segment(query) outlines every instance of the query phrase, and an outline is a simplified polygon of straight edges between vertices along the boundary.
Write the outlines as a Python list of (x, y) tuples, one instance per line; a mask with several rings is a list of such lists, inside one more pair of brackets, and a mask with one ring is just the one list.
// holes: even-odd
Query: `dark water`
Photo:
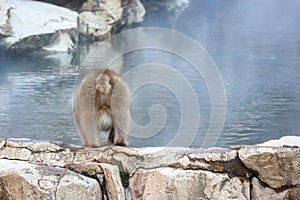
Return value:
[[(218, 0), (202, 1), (194, 0), (186, 9), (175, 13), (159, 12), (148, 13), (142, 26), (164, 27), (179, 31), (191, 37), (204, 47), (217, 65), (223, 79), (227, 96), (226, 118), (222, 133), (218, 141), (217, 146), (260, 143), (270, 139), (275, 139), (285, 135), (300, 135), (300, 85), (300, 3), (295, 0), (274, 0), (258, 1), (234, 0), (224, 1)], [(75, 79), (79, 73), (77, 64), (84, 60), (86, 53), (86, 48), (82, 47), (79, 56), (64, 54), (45, 55), (33, 54), (26, 56), (9, 56), (3, 53), (0, 56), (0, 137), (32, 138), (38, 140), (51, 140), (62, 141), (66, 143), (80, 144), (79, 138), (74, 127), (71, 110), (71, 98)], [(158, 146), (167, 145), (175, 136), (180, 124), (181, 116), (180, 103), (175, 96), (185, 94), (184, 90), (179, 94), (175, 94), (166, 88), (156, 84), (150, 84), (134, 92), (133, 98), (132, 117), (138, 125), (144, 126), (150, 123), (149, 110), (153, 104), (160, 104), (165, 108), (167, 117), (163, 128), (154, 136), (140, 139), (132, 137), (128, 138), (132, 146)], [(204, 81), (195, 75), (193, 68), (186, 62), (177, 56), (169, 53), (157, 50), (141, 50), (124, 56), (118, 61), (123, 67), (117, 71), (124, 73), (138, 65), (153, 62), (164, 64), (172, 67), (182, 74), (196, 90), (201, 114), (199, 129), (191, 146), (201, 146), (203, 138), (208, 129), (211, 109), (210, 95)], [(129, 85), (141, 79), (151, 76), (162, 80), (168, 78), (180, 91), (181, 83), (166, 74), (151, 74), (151, 70), (143, 76), (132, 77), (129, 81)], [(95, 59), (90, 62), (101, 63), (101, 58)], [(191, 131), (187, 127), (186, 132)]]

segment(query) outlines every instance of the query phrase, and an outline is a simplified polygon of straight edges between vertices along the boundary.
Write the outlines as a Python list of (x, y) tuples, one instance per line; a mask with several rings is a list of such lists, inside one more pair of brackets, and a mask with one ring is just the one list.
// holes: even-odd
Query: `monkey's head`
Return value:
[(98, 90), (100, 94), (109, 94), (110, 90), (111, 92), (112, 86), (110, 80), (110, 78), (106, 75), (102, 74), (98, 76), (96, 80), (96, 90)]

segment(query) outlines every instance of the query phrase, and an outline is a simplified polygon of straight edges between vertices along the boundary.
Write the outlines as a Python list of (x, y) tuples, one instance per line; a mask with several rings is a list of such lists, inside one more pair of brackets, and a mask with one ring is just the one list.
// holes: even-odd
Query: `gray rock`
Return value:
[(276, 189), (286, 186), (294, 186), (300, 184), (300, 148), (291, 148), (253, 147), (244, 147), (239, 150), (239, 156), (241, 160), (247, 168), (253, 171), (258, 176), (259, 180), (271, 187)]
[(66, 169), (55, 167), (50, 167), (35, 165), (22, 161), (16, 161), (0, 159), (0, 199), (14, 200), (25, 199), (71, 199), (80, 199), (95, 200), (101, 198), (101, 190), (97, 181), (75, 173)]
[(262, 184), (257, 178), (253, 178), (252, 181), (251, 185), (252, 183), (251, 198), (254, 200), (263, 200), (267, 199), (278, 200), (299, 200), (300, 198), (300, 189), (299, 187), (282, 190), (275, 190), (267, 187)]
[(79, 14), (80, 20), (80, 33), (85, 36), (89, 38), (95, 39), (102, 40), (112, 35), (113, 31), (115, 31), (118, 22), (121, 21), (123, 14), (123, 9), (121, 0), (87, 0), (83, 5), (81, 9), (83, 11)]
[[(130, 175), (134, 174), (137, 168), (151, 169), (153, 168), (169, 166), (170, 167), (185, 169), (203, 169), (218, 172), (226, 172), (238, 176), (249, 177), (248, 171), (244, 168), (242, 164), (238, 159), (237, 152), (234, 150), (218, 148), (204, 149), (176, 148), (177, 147), (159, 148), (130, 148), (114, 146), (106, 146), (104, 147), (91, 149), (87, 148), (80, 149), (77, 151), (73, 162), (76, 163), (82, 160), (93, 160), (100, 163), (107, 162), (114, 164), (122, 163), (125, 169)], [(97, 153), (102, 151), (102, 154)]]
[[(96, 188), (98, 195), (95, 199), (250, 199), (250, 180), (252, 186), (251, 195), (253, 199), (298, 199), (300, 191), (300, 148), (268, 147), (241, 147), (233, 149), (223, 148), (195, 149), (190, 148), (168, 147), (131, 148), (116, 146), (105, 146), (97, 148), (90, 148), (74, 146), (69, 146), (26, 140), (18, 140), (8, 139), (0, 141), (0, 199), (17, 199), (26, 195), (42, 199), (51, 199), (54, 191), (60, 197), (69, 199), (72, 194), (78, 191), (84, 195), (91, 192), (82, 185), (86, 177), (82, 178), (80, 174), (93, 177), (97, 184), (98, 189)], [(76, 190), (71, 194), (64, 192), (68, 190)], [(68, 185), (69, 182), (74, 182), (77, 186)], [(10, 190), (11, 185), (17, 185)], [(19, 178), (16, 183), (15, 175)]]
[[(2, 158), (6, 158), (16, 160), (23, 160), (28, 161), (32, 153), (29, 149), (25, 148), (20, 148), (20, 144), (22, 144), (17, 142), (12, 142), (9, 140), (1, 140), (0, 143), (0, 159)], [(27, 144), (29, 144), (28, 142)]]
[(284, 196), (287, 191), (280, 192), (276, 192), (275, 190), (268, 187), (262, 185), (260, 181), (256, 178), (253, 178), (251, 183), (252, 185), (251, 196), (253, 200), (262, 200), (266, 199), (279, 200), (283, 200)]
[(213, 173), (208, 171), (196, 170), (184, 170), (169, 168), (158, 168), (149, 170), (139, 169), (130, 180), (130, 187), (132, 198), (137, 200), (141, 199), (146, 200), (150, 200), (154, 199), (158, 200), (171, 199), (188, 199), (192, 200), (197, 199), (225, 200), (230, 199), (250, 199), (250, 186), (249, 181), (243, 178), (233, 177), (231, 178), (226, 174)]
[(34, 1), (10, 0), (12, 1), (4, 1), (4, 4), (0, 8), (0, 36), (3, 35), (6, 37), (2, 37), (3, 44), (10, 50), (22, 51), (27, 50), (36, 50), (43, 49), (49, 51), (58, 51), (62, 52), (71, 51), (76, 48), (77, 40), (77, 13), (67, 9), (50, 4)]
[(283, 199), (284, 200), (300, 200), (300, 188), (298, 187), (299, 188), (290, 189), (287, 191)]
[(73, 158), (73, 154), (69, 148), (64, 148), (56, 144), (53, 144), (46, 142), (18, 141), (12, 140), (1, 140), (0, 144), (3, 143), (3, 147), (0, 150), (0, 158), (18, 160), (31, 161), (29, 162), (43, 164), (53, 166), (58, 166), (63, 167), (68, 164), (72, 162)]
[(105, 146), (98, 148), (83, 148), (75, 147), (71, 148), (66, 146), (65, 147), (55, 144), (31, 142), (21, 142), (8, 140), (4, 146), (0, 150), (0, 158), (17, 159), (27, 160), (33, 163), (45, 164), (53, 166), (58, 166), (62, 167), (71, 164), (81, 164), (83, 160), (88, 161), (93, 161), (99, 163), (108, 163), (116, 165), (122, 165), (126, 171), (131, 175), (135, 172), (137, 168), (141, 168), (148, 169), (167, 166), (176, 168), (187, 169), (202, 169), (217, 172), (224, 172), (243, 177), (249, 177), (248, 171), (243, 166), (238, 158), (237, 151), (224, 148), (197, 149), (176, 147), (160, 148), (151, 147), (147, 148), (131, 148), (116, 146)]

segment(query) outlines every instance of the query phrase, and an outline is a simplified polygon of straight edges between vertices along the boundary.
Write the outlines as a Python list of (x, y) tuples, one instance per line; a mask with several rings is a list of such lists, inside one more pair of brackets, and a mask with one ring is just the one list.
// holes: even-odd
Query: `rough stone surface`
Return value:
[(268, 187), (262, 185), (260, 181), (256, 178), (253, 178), (251, 183), (252, 185), (251, 196), (253, 200), (262, 200), (266, 199), (279, 200), (283, 200), (284, 194), (285, 196), (286, 191), (280, 192), (276, 192), (275, 190)]
[(0, 8), (0, 36), (3, 35), (2, 42), (10, 50), (22, 51), (27, 50), (38, 50), (47, 47), (43, 50), (60, 51), (71, 51), (75, 49), (77, 41), (76, 33), (77, 29), (77, 13), (64, 8), (42, 2), (32, 1), (11, 0), (5, 2)]
[(142, 22), (146, 11), (142, 3), (138, 0), (91, 0), (87, 0), (82, 6), (80, 14), (80, 34), (90, 39), (98, 40), (102, 40), (110, 36), (117, 31), (126, 24), (138, 23)]
[(293, 186), (300, 185), (300, 148), (287, 148), (265, 147), (244, 147), (239, 150), (239, 156), (241, 160), (247, 168), (252, 170), (258, 177), (261, 181), (271, 187), (276, 189), (286, 186)]
[(85, 36), (89, 38), (102, 40), (112, 35), (113, 32), (115, 31), (116, 25), (122, 19), (123, 13), (123, 9), (121, 0), (87, 0), (83, 5), (81, 9), (83, 11), (79, 14), (80, 20), (80, 33)]
[(89, 200), (99, 199), (101, 194), (100, 186), (96, 180), (75, 173), (66, 169), (55, 167), (49, 167), (30, 164), (23, 161), (16, 161), (0, 159), (0, 199), (14, 200), (25, 199), (91, 199)]
[(56, 144), (54, 144), (43, 142), (35, 142), (7, 140), (2, 140), (3, 146), (0, 150), (0, 158), (8, 159), (19, 160), (29, 161), (33, 163), (43, 164), (51, 166), (58, 166), (63, 167), (68, 164), (72, 162), (73, 158), (73, 154), (69, 148), (65, 148)]
[[(89, 149), (85, 148), (77, 151), (74, 159), (74, 163), (80, 162), (82, 159), (89, 160), (93, 160), (99, 162), (107, 162), (112, 164), (121, 163), (126, 169), (131, 176), (138, 168), (150, 169), (158, 167), (167, 166), (185, 169), (201, 169), (210, 170), (216, 172), (227, 172), (238, 176), (249, 177), (248, 173), (238, 160), (237, 153), (235, 150), (223, 149), (219, 148), (205, 149), (175, 148), (125, 148), (116, 146), (112, 147), (107, 146), (95, 149)], [(231, 166), (236, 166), (236, 170), (230, 170)], [(97, 153), (100, 151), (104, 153), (101, 154)]]
[(112, 34), (111, 33), (112, 26), (108, 24), (102, 16), (96, 13), (90, 11), (87, 11), (80, 13), (80, 33), (85, 36), (92, 39), (104, 39)]
[[(248, 171), (247, 171), (238, 160), (237, 151), (235, 150), (219, 148), (203, 149), (177, 148), (173, 147), (163, 148), (130, 148), (115, 146), (105, 146), (98, 148), (65, 147), (55, 144), (48, 144), (50, 147), (44, 147), (43, 143), (31, 142), (20, 142), (11, 140), (7, 140), (3, 148), (0, 148), (0, 158), (17, 159), (27, 160), (31, 162), (54, 166), (58, 166), (62, 167), (71, 164), (69, 163), (81, 164), (83, 160), (88, 161), (92, 161), (98, 163), (122, 164), (127, 172), (131, 175), (135, 172), (137, 168), (151, 169), (152, 168), (169, 166), (171, 167), (185, 169), (202, 169), (217, 172), (226, 172), (238, 176), (249, 177)], [(24, 151), (24, 156), (19, 154)], [(235, 170), (230, 169), (234, 166)]]
[(246, 199), (250, 199), (250, 182), (243, 178), (236, 178), (238, 177), (230, 178), (228, 175), (199, 170), (184, 170), (168, 168), (159, 168), (157, 169), (149, 170), (139, 169), (130, 180), (130, 186), (133, 199), (137, 199), (150, 200), (154, 199), (158, 200), (171, 199), (188, 199), (192, 200), (197, 199), (214, 199), (219, 200), (224, 199), (237, 199), (241, 200)]
[(296, 188), (280, 190), (275, 190), (267, 187), (262, 184), (257, 178), (253, 178), (252, 180), (252, 184), (251, 199), (256, 200), (263, 200), (267, 199), (278, 200), (300, 200), (300, 187)]
[(296, 188), (288, 190), (285, 195), (283, 199), (284, 200), (300, 200), (300, 187), (298, 188)]
[(100, 164), (104, 172), (105, 180), (105, 185), (107, 193), (108, 199), (113, 200), (125, 200), (125, 193), (123, 185), (122, 187), (122, 182), (120, 176), (119, 170), (117, 166), (112, 165), (108, 164), (102, 164), (104, 163)]
[[(73, 0), (64, 2), (45, 0), (36, 1), (8, 0), (0, 0), (0, 44), (4, 44), (8, 50), (15, 51), (42, 50), (56, 52), (69, 52), (75, 50), (78, 40), (78, 34), (83, 41), (103, 40), (111, 36), (126, 25), (142, 22), (146, 12), (144, 5), (149, 5), (148, 8), (164, 8), (169, 11), (181, 11), (189, 4), (189, 0), (142, 1), (138, 0), (95, 0), (77, 1)], [(76, 10), (75, 12), (65, 8)]]
[[(77, 186), (84, 188), (82, 180), (87, 177), (94, 179), (98, 186), (96, 199), (251, 199), (298, 199), (300, 190), (299, 177), (299, 148), (275, 147), (242, 146), (233, 148), (216, 148), (202, 149), (166, 147), (133, 148), (116, 146), (104, 146), (97, 148), (90, 148), (75, 146), (68, 146), (43, 142), (39, 142), (27, 140), (6, 139), (0, 140), (0, 199), (15, 199), (25, 195), (34, 195), (43, 199), (45, 195), (49, 196), (54, 187), (57, 195), (72, 195), (63, 193), (68, 190), (82, 191)], [(7, 171), (17, 174), (19, 180), (18, 184), (22, 184), (23, 188), (16, 186), (17, 190), (9, 189), (13, 183), (7, 181), (11, 176)], [(4, 164), (2, 162), (22, 163), (22, 166), (14, 164)], [(39, 180), (40, 187), (36, 187), (37, 183), (31, 180)], [(76, 187), (66, 183), (75, 181)], [(29, 171), (21, 168), (31, 166)], [(57, 176), (52, 176), (54, 171)], [(4, 166), (11, 166), (14, 170), (10, 168)], [(73, 176), (74, 180), (68, 180)], [(14, 194), (8, 192), (13, 190)], [(60, 184), (65, 180), (65, 184)], [(63, 186), (61, 190), (58, 186)], [(79, 178), (83, 175), (83, 179)]]
[(139, 23), (143, 22), (143, 19), (146, 13), (146, 11), (143, 5), (140, 1), (140, 0), (129, 0), (125, 1), (122, 1), (127, 3), (124, 6), (124, 15), (126, 16), (127, 24)]

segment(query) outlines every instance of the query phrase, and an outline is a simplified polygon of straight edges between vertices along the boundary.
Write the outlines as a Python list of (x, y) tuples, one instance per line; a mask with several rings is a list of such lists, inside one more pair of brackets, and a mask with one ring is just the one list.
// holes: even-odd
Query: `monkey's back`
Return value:
[[(73, 109), (76, 126), (80, 134), (80, 137), (84, 144), (88, 146), (101, 146), (100, 131), (108, 131), (110, 128), (113, 132), (110, 133), (109, 140), (115, 144), (122, 145), (126, 145), (125, 137), (129, 127), (129, 120), (130, 116), (129, 111), (129, 99), (130, 97), (129, 90), (126, 84), (117, 73), (109, 69), (95, 69), (86, 74), (79, 85), (75, 92), (75, 95), (73, 99)], [(109, 95), (102, 97), (97, 92), (96, 86), (97, 82), (102, 75), (105, 75), (109, 77), (109, 83), (112, 87), (112, 91)]]

